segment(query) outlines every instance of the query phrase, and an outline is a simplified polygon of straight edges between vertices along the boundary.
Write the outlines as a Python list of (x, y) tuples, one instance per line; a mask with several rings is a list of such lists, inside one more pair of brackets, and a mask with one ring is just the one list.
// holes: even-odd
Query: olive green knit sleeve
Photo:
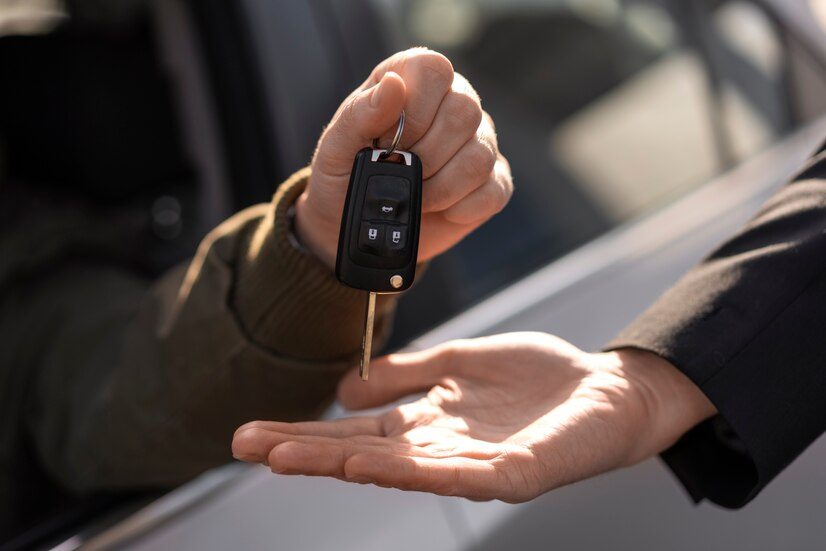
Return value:
[[(298, 172), (284, 184), (276, 195), (272, 205), (262, 209), (262, 215), (253, 231), (247, 231), (238, 249), (236, 265), (237, 284), (233, 296), (233, 305), (245, 330), (254, 341), (267, 348), (295, 358), (318, 360), (327, 360), (345, 357), (356, 352), (361, 339), (365, 293), (342, 285), (335, 278), (330, 268), (296, 246), (295, 240), (289, 238), (291, 222), (288, 212), (304, 188), (309, 168)], [(379, 298), (377, 309), (379, 324), (377, 328), (379, 339), (385, 334), (394, 300), (384, 296)]]
[[(76, 493), (123, 488), (170, 487), (231, 459), (230, 441), (236, 426), (254, 419), (300, 420), (317, 416), (331, 401), (339, 377), (353, 364), (360, 347), (364, 294), (338, 284), (331, 270), (290, 241), (289, 209), (304, 187), (310, 171), (304, 169), (283, 184), (271, 203), (252, 207), (228, 219), (204, 239), (191, 263), (168, 272), (156, 282), (147, 282), (116, 266), (84, 262), (69, 263), (32, 285), (25, 301), (21, 297), (20, 322), (40, 349), (34, 356), (36, 376), (26, 407), (25, 423), (38, 459), (49, 474), (64, 487)], [(385, 336), (394, 305), (389, 298), (378, 308), (378, 338)]]

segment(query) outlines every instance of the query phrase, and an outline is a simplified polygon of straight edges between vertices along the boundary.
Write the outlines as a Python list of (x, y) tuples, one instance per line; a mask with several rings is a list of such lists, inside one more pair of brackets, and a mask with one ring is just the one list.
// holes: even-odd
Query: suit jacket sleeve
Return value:
[(752, 499), (826, 429), (826, 152), (823, 147), (791, 182), (779, 190), (746, 226), (693, 269), (609, 344), (608, 349), (634, 347), (651, 351), (669, 361), (689, 377), (716, 406), (720, 415), (695, 427), (662, 456), (696, 501), (705, 498), (725, 507), (741, 507)]

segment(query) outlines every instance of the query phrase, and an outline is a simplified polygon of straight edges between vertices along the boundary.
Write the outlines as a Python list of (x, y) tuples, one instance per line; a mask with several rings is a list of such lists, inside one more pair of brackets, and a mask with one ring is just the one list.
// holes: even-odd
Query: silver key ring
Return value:
[[(398, 126), (395, 135), (391, 144), (386, 150), (382, 157), (387, 157), (393, 154), (397, 147), (399, 143), (403, 133), (405, 121), (405, 112), (406, 111), (402, 110), (400, 116)], [(373, 143), (373, 149), (379, 149), (378, 138), (374, 138)]]

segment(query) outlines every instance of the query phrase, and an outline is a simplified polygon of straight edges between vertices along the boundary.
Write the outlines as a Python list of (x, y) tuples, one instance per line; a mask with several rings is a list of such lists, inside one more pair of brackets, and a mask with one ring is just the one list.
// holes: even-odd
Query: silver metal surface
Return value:
[(361, 379), (365, 381), (369, 379), (369, 368), (372, 350), (373, 331), (374, 327), (376, 292), (368, 292), (366, 304), (365, 319), (365, 324), (362, 342), (362, 351), (359, 372)]
[[(406, 116), (404, 110), (402, 110), (400, 116), (397, 128), (393, 140), (391, 144), (386, 150), (385, 157), (395, 153), (397, 148), (403, 133), (405, 122)], [(375, 138), (373, 141), (373, 149), (380, 149), (378, 143), (379, 139)]]
[[(371, 161), (375, 162), (388, 156), (387, 150), (381, 149), (373, 149), (371, 157)], [(394, 153), (402, 156), (407, 166), (412, 166), (412, 154), (406, 151), (396, 150)]]

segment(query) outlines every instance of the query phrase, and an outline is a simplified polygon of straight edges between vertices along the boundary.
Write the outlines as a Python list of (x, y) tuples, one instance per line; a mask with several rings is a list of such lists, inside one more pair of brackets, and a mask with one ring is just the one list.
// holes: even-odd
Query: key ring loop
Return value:
[[(395, 135), (391, 144), (381, 156), (385, 158), (393, 154), (399, 143), (403, 133), (405, 122), (405, 111), (401, 110), (398, 126)], [(373, 143), (373, 149), (379, 149), (378, 138), (374, 138)]]

